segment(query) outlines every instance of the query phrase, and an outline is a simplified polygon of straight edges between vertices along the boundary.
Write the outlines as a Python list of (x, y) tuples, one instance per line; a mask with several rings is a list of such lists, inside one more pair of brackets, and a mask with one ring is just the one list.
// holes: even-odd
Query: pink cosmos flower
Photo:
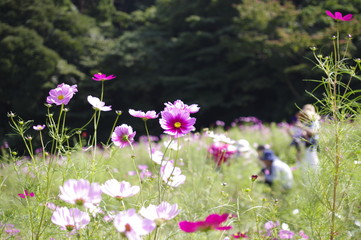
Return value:
[(140, 191), (140, 187), (138, 186), (133, 186), (128, 182), (124, 181), (120, 182), (115, 179), (109, 179), (111, 180), (107, 180), (104, 184), (100, 186), (101, 191), (106, 194), (117, 199), (121, 199), (126, 198), (132, 196), (136, 194)]
[(118, 231), (124, 234), (128, 239), (133, 240), (141, 240), (141, 236), (148, 234), (153, 231), (156, 227), (156, 224), (152, 221), (148, 219), (145, 219), (140, 216), (136, 213), (135, 209), (128, 209), (130, 210), (119, 212), (114, 218), (114, 225)]
[(280, 225), (281, 224), (277, 221), (278, 222), (269, 221), (267, 222), (266, 222), (264, 226), (266, 230), (270, 230)]
[(61, 104), (67, 105), (75, 93), (78, 92), (77, 87), (77, 85), (73, 85), (71, 86), (67, 84), (61, 83), (63, 84), (58, 85), (56, 88), (49, 91), (49, 95), (46, 100), (47, 103), (50, 104), (63, 105)]
[(164, 110), (165, 111), (173, 111), (173, 109), (177, 109), (186, 111), (190, 113), (194, 113), (198, 112), (200, 108), (199, 108), (197, 104), (193, 104), (189, 106), (189, 105), (184, 104), (183, 101), (179, 100), (176, 100), (173, 104), (169, 102), (164, 105), (166, 106)]
[(172, 111), (162, 111), (161, 114), (162, 118), (158, 121), (163, 129), (164, 129), (164, 133), (168, 134), (175, 137), (176, 138), (183, 136), (188, 133), (194, 130), (195, 130), (194, 125), (196, 121), (196, 119), (190, 117), (190, 113), (186, 111), (182, 111), (177, 109), (173, 109)]
[(233, 234), (232, 237), (237, 239), (244, 238), (248, 238), (247, 234), (243, 232), (240, 232)]
[(117, 146), (121, 148), (125, 147), (129, 145), (133, 142), (134, 142), (134, 137), (136, 133), (136, 131), (133, 132), (133, 131), (132, 127), (125, 124), (123, 124), (121, 125), (116, 127), (113, 133), (112, 134), (112, 140), (115, 146)]
[(52, 215), (51, 220), (54, 224), (59, 225), (61, 230), (66, 230), (70, 232), (74, 230), (78, 230), (85, 227), (90, 221), (90, 217), (88, 213), (80, 211), (79, 209), (75, 208), (68, 209), (67, 207), (59, 207), (54, 211)]
[(153, 119), (157, 118), (159, 114), (155, 114), (157, 113), (154, 111), (147, 111), (147, 112), (132, 110), (134, 109), (129, 109), (129, 111), (128, 111), (130, 115), (134, 117), (141, 118), (144, 120)]
[(161, 166), (160, 173), (161, 177), (166, 184), (173, 187), (177, 187), (185, 182), (186, 178), (186, 176), (181, 174), (181, 169), (177, 167), (175, 167), (172, 163), (168, 161)]
[(303, 230), (302, 229), (299, 233), (300, 236), (304, 239), (309, 239), (309, 236), (305, 234)]
[(280, 239), (292, 239), (295, 234), (294, 233), (294, 232), (287, 230), (282, 230), (284, 229), (280, 230), (278, 235)]
[(92, 78), (93, 80), (97, 81), (101, 81), (110, 80), (116, 78), (116, 76), (112, 75), (107, 76), (106, 74), (98, 73), (99, 74), (94, 74)]
[(104, 111), (112, 111), (111, 106), (105, 106), (105, 102), (100, 101), (100, 99), (96, 97), (94, 97), (90, 95), (87, 98), (88, 102), (92, 105), (95, 110)]
[(32, 192), (30, 193), (26, 190), (24, 190), (24, 194), (18, 194), (19, 197), (24, 198), (30, 197), (34, 197), (36, 195)]
[(146, 218), (156, 222), (158, 226), (159, 225), (164, 221), (172, 219), (178, 215), (180, 211), (177, 204), (172, 205), (167, 202), (163, 201), (162, 203), (157, 206), (151, 204), (146, 208), (142, 207), (139, 212), (142, 216)]
[(327, 10), (326, 9), (326, 14), (332, 18), (336, 20), (345, 21), (351, 21), (352, 19), (353, 14), (352, 16), (352, 14), (348, 14), (344, 16), (341, 16), (343, 15), (339, 12), (335, 12), (334, 14)]
[(64, 185), (60, 187), (61, 194), (58, 196), (64, 201), (73, 204), (75, 204), (89, 208), (93, 207), (94, 204), (99, 204), (101, 201), (101, 196), (102, 192), (98, 183), (90, 183), (88, 180), (82, 179), (79, 180), (71, 179), (64, 183)]
[(215, 142), (208, 148), (208, 152), (212, 155), (215, 162), (216, 162), (217, 166), (219, 166), (223, 163), (227, 162), (229, 158), (235, 154), (237, 150), (236, 147), (230, 144), (222, 142)]
[(33, 126), (33, 129), (37, 131), (39, 131), (43, 130), (46, 126), (47, 125), (35, 125), (37, 126)]
[(190, 232), (194, 232), (199, 230), (203, 231), (207, 231), (212, 229), (217, 230), (222, 230), (220, 231), (232, 229), (232, 226), (221, 226), (222, 223), (226, 221), (229, 215), (229, 214), (226, 213), (221, 215), (216, 214), (212, 214), (208, 216), (205, 220), (205, 221), (192, 222), (186, 221), (179, 222), (179, 226), (182, 231), (190, 233)]

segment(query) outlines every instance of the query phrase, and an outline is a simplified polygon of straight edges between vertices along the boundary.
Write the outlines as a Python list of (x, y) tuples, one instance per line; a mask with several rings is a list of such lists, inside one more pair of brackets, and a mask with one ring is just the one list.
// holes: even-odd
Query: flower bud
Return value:
[(258, 177), (258, 175), (252, 175), (251, 178), (252, 182), (256, 181)]
[(314, 46), (313, 46), (309, 48), (311, 49), (309, 50), (315, 51), (318, 49)]
[(330, 37), (331, 40), (336, 40), (337, 38), (337, 37), (333, 35), (333, 36)]

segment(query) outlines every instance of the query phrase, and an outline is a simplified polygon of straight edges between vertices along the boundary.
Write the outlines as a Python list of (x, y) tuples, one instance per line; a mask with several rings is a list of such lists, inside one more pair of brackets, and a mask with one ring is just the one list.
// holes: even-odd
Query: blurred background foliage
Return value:
[[(27, 119), (34, 119), (40, 123), (44, 122), (46, 109), (43, 105), (50, 89), (61, 83), (77, 84), (80, 91), (69, 105), (70, 123), (85, 123), (91, 115), (89, 105), (86, 100), (87, 95), (100, 96), (100, 83), (91, 80), (92, 75), (99, 72), (116, 75), (117, 79), (106, 82), (105, 102), (115, 109), (126, 111), (130, 108), (138, 110), (162, 110), (165, 102), (181, 99), (188, 104), (196, 103), (202, 107), (197, 116), (198, 127), (208, 126), (218, 120), (223, 120), (228, 124), (238, 117), (253, 115), (267, 122), (289, 120), (299, 105), (314, 101), (305, 91), (312, 91), (316, 84), (305, 79), (320, 79), (321, 73), (313, 68), (311, 46), (317, 46), (319, 53), (327, 54), (333, 45), (329, 39), (335, 32), (335, 22), (325, 14), (325, 10), (355, 14), (352, 23), (341, 24), (341, 39), (348, 33), (353, 34), (352, 57), (360, 57), (360, 20), (361, 0), (296, 0), (292, 1), (282, 0), (134, 0), (0, 0), (0, 125), (2, 137), (8, 128), (6, 113), (12, 111)], [(110, 114), (104, 114), (110, 124), (114, 117)]]

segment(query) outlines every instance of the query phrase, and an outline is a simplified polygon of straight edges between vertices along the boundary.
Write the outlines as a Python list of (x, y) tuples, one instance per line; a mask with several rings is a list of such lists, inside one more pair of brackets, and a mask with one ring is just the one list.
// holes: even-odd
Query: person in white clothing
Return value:
[(282, 186), (286, 190), (292, 188), (293, 180), (293, 174), (291, 169), (286, 163), (282, 161), (276, 156), (272, 150), (268, 149), (263, 146), (258, 146), (257, 151), (260, 159), (264, 166), (264, 168), (260, 172), (264, 175), (265, 183), (272, 187), (278, 185)]

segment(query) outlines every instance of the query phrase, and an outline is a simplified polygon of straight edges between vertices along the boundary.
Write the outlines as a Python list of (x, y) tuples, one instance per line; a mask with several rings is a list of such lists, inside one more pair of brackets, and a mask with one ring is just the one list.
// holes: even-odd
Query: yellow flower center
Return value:
[(58, 100), (60, 100), (64, 99), (64, 95), (60, 95), (56, 98), (58, 98)]
[(179, 122), (175, 122), (174, 125), (174, 127), (179, 128), (180, 128), (182, 124)]

